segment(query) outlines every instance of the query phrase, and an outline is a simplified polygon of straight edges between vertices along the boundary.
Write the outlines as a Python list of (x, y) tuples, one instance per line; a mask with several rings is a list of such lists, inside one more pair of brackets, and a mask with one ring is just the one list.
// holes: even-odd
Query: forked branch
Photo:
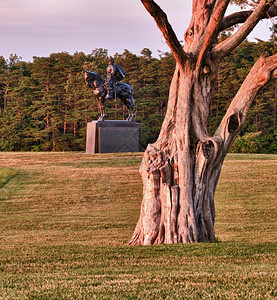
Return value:
[(196, 70), (201, 64), (204, 56), (206, 52), (211, 45), (218, 34), (224, 15), (230, 1), (231, 0), (220, 0), (216, 1), (215, 6), (211, 14), (211, 16), (207, 27), (200, 41), (199, 42), (196, 52), (197, 57), (198, 57), (196, 65)]
[(188, 59), (189, 58), (189, 54), (185, 53), (174, 31), (167, 18), (167, 16), (163, 10), (153, 0), (141, 0), (142, 3), (146, 9), (154, 19), (155, 20), (158, 27), (162, 33), (178, 64), (179, 64), (182, 68), (187, 58)]
[(233, 141), (236, 137), (238, 132), (245, 120), (248, 111), (254, 99), (261, 88), (268, 83), (271, 78), (276, 77), (277, 73), (277, 54), (270, 56), (263, 54), (254, 65), (240, 88), (238, 92), (232, 101), (222, 121), (215, 134), (215, 136), (220, 136), (224, 141), (224, 150), (226, 154)]
[(214, 57), (220, 60), (225, 57), (225, 56), (239, 45), (241, 44), (241, 43), (249, 34), (254, 28), (261, 19), (261, 18), (269, 8), (271, 6), (277, 1), (273, 0), (269, 2), (268, 0), (261, 0), (261, 1), (256, 8), (250, 15), (246, 20), (238, 31), (233, 35), (232, 36), (216, 46), (214, 50)]
[[(220, 28), (220, 31), (223, 31), (229, 28), (238, 24), (244, 23), (247, 19), (253, 12), (253, 10), (248, 10), (250, 11), (242, 11), (231, 14), (230, 15), (223, 18)], [(270, 7), (260, 18), (260, 20), (270, 18), (277, 16), (277, 6), (273, 6), (275, 7)]]

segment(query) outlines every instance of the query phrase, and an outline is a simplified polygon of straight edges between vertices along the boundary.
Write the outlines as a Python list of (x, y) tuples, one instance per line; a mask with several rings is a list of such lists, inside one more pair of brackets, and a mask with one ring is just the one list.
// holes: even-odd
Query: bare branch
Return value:
[[(220, 29), (220, 31), (222, 31), (235, 25), (242, 23), (244, 23), (249, 16), (253, 13), (253, 10), (248, 10), (250, 11), (243, 11), (237, 12), (223, 18)], [(277, 8), (276, 6), (274, 7), (270, 7), (267, 11), (267, 12), (263, 14), (260, 18), (260, 20), (270, 18), (268, 17), (273, 17), (277, 16)]]
[(189, 58), (189, 54), (185, 53), (180, 43), (167, 18), (167, 16), (161, 8), (152, 0), (141, 0), (142, 3), (146, 9), (154, 19), (156, 22), (158, 27), (161, 31), (178, 64), (179, 64), (182, 68), (187, 58)]
[[(219, 60), (220, 60), (239, 45), (249, 34), (257, 24), (260, 20), (261, 18), (268, 9), (270, 5), (268, 1), (269, 0), (261, 0), (261, 1), (256, 8), (252, 13), (246, 20), (239, 30), (233, 35), (229, 38), (225, 40), (214, 48), (214, 57)], [(273, 4), (274, 2), (277, 0), (274, 0)]]
[(198, 45), (198, 50), (197, 48), (196, 53), (197, 55), (199, 51), (198, 59), (196, 65), (196, 69), (199, 67), (202, 62), (202, 60), (207, 50), (214, 41), (217, 35), (223, 18), (226, 10), (230, 1), (231, 0), (218, 0), (216, 3), (207, 27)]
[(221, 28), (220, 26), (220, 31), (222, 31), (235, 25), (242, 23), (244, 23), (249, 16), (253, 13), (253, 10), (248, 10), (250, 11), (243, 11), (237, 12), (225, 17), (224, 18), (222, 21)]
[(240, 88), (238, 92), (232, 101), (222, 121), (215, 134), (215, 136), (220, 136), (224, 141), (224, 148), (226, 153), (239, 132), (239, 130), (244, 122), (248, 111), (254, 99), (261, 88), (268, 83), (270, 79), (276, 76), (277, 70), (277, 54), (270, 56), (263, 54), (254, 65)]

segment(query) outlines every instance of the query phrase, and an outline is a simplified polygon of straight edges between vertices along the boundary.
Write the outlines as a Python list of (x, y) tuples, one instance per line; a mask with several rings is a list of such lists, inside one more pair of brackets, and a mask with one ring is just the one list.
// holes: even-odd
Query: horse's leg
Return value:
[(128, 99), (129, 103), (129, 110), (130, 112), (129, 121), (133, 121), (135, 116), (134, 103), (131, 99)]
[(134, 101), (133, 101), (130, 99), (128, 99), (128, 104), (129, 114), (128, 121), (133, 121), (135, 116)]
[(127, 119), (125, 120), (129, 121), (132, 121), (132, 111), (131, 107), (132, 107), (128, 98), (127, 100), (126, 103), (127, 101), (127, 106), (129, 111), (129, 115)]
[(131, 106), (132, 108), (132, 120), (134, 120), (135, 116), (135, 107), (134, 102), (133, 100), (133, 105)]
[[(130, 110), (129, 113), (129, 114), (125, 121), (129, 121), (130, 119)], [(129, 108), (127, 109), (129, 110)], [(128, 107), (128, 106), (127, 105), (127, 107)]]
[(102, 101), (102, 105), (103, 111), (102, 116), (103, 114), (103, 122), (105, 119), (106, 115), (105, 102), (105, 98), (103, 98)]
[(100, 118), (99, 116), (98, 121), (104, 121), (105, 117), (105, 111), (104, 102), (102, 98), (99, 99), (100, 114)]
[(126, 107), (128, 108), (129, 114), (127, 118), (126, 117), (126, 121), (130, 121), (131, 115), (131, 107), (129, 101), (129, 99), (126, 99), (125, 102)]
[(128, 94), (129, 94), (128, 97), (128, 101), (130, 109), (130, 114), (129, 121), (133, 121), (135, 116), (135, 105), (133, 96), (132, 87), (131, 87)]
[(98, 119), (98, 121), (102, 121), (102, 104), (101, 100), (102, 99), (98, 100), (98, 105), (100, 113), (100, 115)]

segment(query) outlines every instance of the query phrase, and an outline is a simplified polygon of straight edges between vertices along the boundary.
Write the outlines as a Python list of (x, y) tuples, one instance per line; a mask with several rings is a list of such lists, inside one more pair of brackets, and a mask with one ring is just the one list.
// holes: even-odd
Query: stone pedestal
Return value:
[(94, 121), (87, 123), (86, 151), (87, 154), (102, 153), (129, 152), (137, 152), (141, 151), (141, 124), (134, 121), (131, 122), (127, 121), (113, 121)]

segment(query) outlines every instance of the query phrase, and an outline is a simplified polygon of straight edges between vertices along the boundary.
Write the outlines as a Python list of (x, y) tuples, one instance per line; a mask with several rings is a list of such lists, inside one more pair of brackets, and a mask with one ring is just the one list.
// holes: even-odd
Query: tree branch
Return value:
[(238, 92), (232, 101), (216, 132), (214, 136), (220, 136), (224, 141), (224, 150), (225, 154), (226, 154), (233, 142), (246, 118), (246, 115), (254, 99), (261, 88), (268, 83), (270, 79), (276, 76), (277, 72), (277, 54), (268, 57), (266, 54), (263, 54), (254, 65), (246, 78), (243, 83)]
[[(268, 1), (269, 0), (261, 0), (261, 1), (256, 8), (250, 15), (246, 20), (244, 23), (236, 33), (229, 38), (223, 41), (223, 42), (219, 44), (215, 47), (213, 52), (214, 58), (220, 60), (239, 45), (249, 34), (257, 24), (268, 9), (270, 5)], [(273, 0), (272, 4), (277, 0)]]
[[(253, 13), (253, 10), (248, 10), (250, 11), (243, 11), (237, 12), (223, 18), (220, 28), (220, 31), (226, 30), (226, 29), (241, 23), (244, 23), (249, 16)], [(273, 7), (270, 7), (260, 18), (260, 20), (270, 18), (268, 17), (273, 17), (277, 16), (277, 6)]]
[[(216, 3), (207, 27), (198, 45), (196, 52), (196, 54), (198, 57), (196, 65), (196, 70), (201, 64), (204, 56), (206, 52), (210, 46), (214, 41), (217, 35), (223, 18), (226, 10), (230, 1), (231, 0), (218, 0)], [(199, 55), (197, 55), (198, 53), (199, 51)]]
[(154, 19), (155, 20), (158, 27), (161, 31), (178, 64), (179, 64), (182, 68), (187, 58), (188, 59), (189, 58), (189, 54), (185, 53), (180, 43), (167, 18), (167, 16), (161, 8), (152, 0), (141, 0), (142, 3), (146, 9)]

